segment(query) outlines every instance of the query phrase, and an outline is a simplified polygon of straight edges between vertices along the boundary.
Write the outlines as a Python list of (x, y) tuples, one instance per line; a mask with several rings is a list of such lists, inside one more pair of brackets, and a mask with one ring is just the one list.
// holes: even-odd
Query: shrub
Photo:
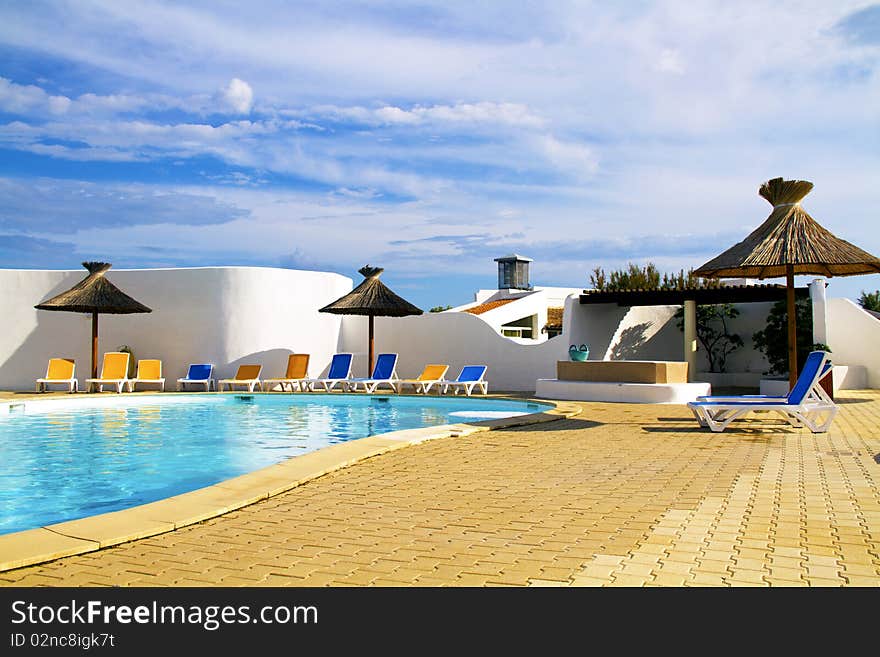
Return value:
[(612, 271), (608, 274), (600, 267), (595, 267), (590, 276), (591, 287), (599, 291), (642, 290), (674, 290), (718, 287), (720, 282), (713, 279), (703, 279), (694, 275), (692, 269), (687, 271), (681, 270), (677, 273), (665, 273), (661, 275), (659, 271), (653, 263), (649, 262), (645, 265), (640, 266), (630, 262), (626, 268)]
[[(764, 329), (757, 332), (753, 335), (754, 344), (757, 349), (763, 352), (771, 367), (766, 374), (777, 375), (787, 374), (789, 369), (788, 354), (788, 325), (787, 304), (785, 300), (775, 302), (768, 314), (767, 323)], [(809, 298), (798, 298), (795, 305), (797, 340), (797, 360), (799, 368), (803, 365), (809, 352), (815, 347), (812, 338), (812, 305)]]
[(880, 290), (870, 293), (866, 292), (863, 290), (858, 300), (859, 305), (864, 309), (873, 311), (880, 312)]
[[(699, 305), (696, 309), (696, 329), (697, 337), (706, 354), (710, 372), (726, 372), (726, 360), (729, 355), (745, 345), (740, 335), (729, 331), (728, 320), (734, 319), (740, 315), (739, 310), (730, 303), (713, 305)], [(684, 329), (683, 308), (677, 311), (675, 315), (678, 320), (677, 325), (680, 330)]]

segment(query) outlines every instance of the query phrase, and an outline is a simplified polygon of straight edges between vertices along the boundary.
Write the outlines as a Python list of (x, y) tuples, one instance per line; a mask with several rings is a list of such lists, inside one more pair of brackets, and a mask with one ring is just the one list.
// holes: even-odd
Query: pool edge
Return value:
[(397, 431), (353, 440), (322, 448), (201, 489), (126, 509), (7, 534), (0, 535), (0, 573), (71, 556), (82, 554), (165, 533), (211, 519), (286, 492), (317, 478), (391, 451), (435, 439), (466, 436), (481, 432), (542, 423), (577, 416), (581, 408), (571, 402), (489, 395), (494, 398), (554, 405), (550, 410), (526, 415)]

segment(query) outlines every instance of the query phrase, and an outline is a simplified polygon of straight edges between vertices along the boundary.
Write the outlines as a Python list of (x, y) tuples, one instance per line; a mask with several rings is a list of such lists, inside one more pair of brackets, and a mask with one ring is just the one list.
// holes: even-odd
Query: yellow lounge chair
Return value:
[(398, 381), (399, 392), (402, 392), (404, 386), (408, 385), (413, 387), (415, 393), (420, 393), (427, 394), (433, 385), (438, 384), (438, 392), (439, 390), (439, 384), (445, 382), (445, 376), (449, 368), (449, 365), (439, 364), (430, 364), (425, 366), (421, 374), (416, 379), (403, 379)]
[(283, 393), (286, 385), (290, 385), (290, 391), (293, 392), (295, 384), (301, 391), (304, 391), (303, 384), (308, 378), (308, 367), (310, 356), (309, 354), (290, 354), (288, 360), (285, 376), (281, 378), (271, 378), (263, 379), (260, 383), (260, 389), (263, 390), (267, 389), (271, 390), (275, 385), (280, 385)]
[(228, 379), (222, 379), (218, 381), (219, 387), (219, 391), (222, 392), (224, 385), (228, 385), (232, 391), (238, 385), (242, 385), (246, 386), (249, 392), (253, 392), (256, 387), (261, 383), (259, 377), (262, 369), (262, 365), (240, 365), (234, 378)]
[(70, 393), (76, 392), (78, 388), (78, 380), (74, 377), (75, 369), (75, 362), (73, 359), (61, 358), (50, 358), (48, 364), (47, 371), (45, 377), (36, 379), (36, 392), (46, 392), (49, 384), (67, 385)]
[(128, 380), (128, 391), (132, 393), (138, 383), (143, 383), (156, 384), (160, 386), (160, 390), (164, 392), (165, 386), (165, 380), (162, 376), (162, 361), (157, 359), (143, 359), (137, 361), (137, 372), (135, 378)]
[(108, 352), (104, 354), (102, 365), (101, 374), (99, 378), (85, 380), (88, 387), (88, 391), (91, 392), (93, 387), (97, 387), (99, 392), (103, 392), (103, 385), (115, 385), (117, 393), (121, 393), (128, 380), (128, 373), (130, 354), (125, 352)]

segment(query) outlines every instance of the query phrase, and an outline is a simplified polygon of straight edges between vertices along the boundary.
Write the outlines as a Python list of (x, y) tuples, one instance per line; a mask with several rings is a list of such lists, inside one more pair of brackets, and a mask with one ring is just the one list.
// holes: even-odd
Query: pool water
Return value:
[(0, 406), (0, 535), (127, 508), (201, 488), (336, 443), (392, 431), (540, 412), (551, 406), (523, 401), (456, 397), (436, 398), (353, 395), (215, 395), (195, 394), (53, 400), (14, 405), (5, 414)]

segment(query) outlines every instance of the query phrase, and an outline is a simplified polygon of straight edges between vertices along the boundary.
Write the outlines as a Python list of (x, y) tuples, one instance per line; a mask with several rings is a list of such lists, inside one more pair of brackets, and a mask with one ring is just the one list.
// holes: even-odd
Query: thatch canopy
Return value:
[(148, 313), (152, 310), (126, 294), (108, 280), (105, 275), (112, 265), (108, 263), (98, 262), (82, 262), (83, 266), (89, 271), (89, 275), (69, 290), (35, 306), (35, 308), (43, 310), (89, 313), (116, 314)]
[(721, 278), (730, 277), (773, 278), (787, 276), (787, 265), (793, 266), (793, 274), (823, 275), (828, 277), (880, 273), (880, 260), (850, 243), (835, 236), (816, 222), (800, 205), (801, 200), (812, 190), (813, 184), (807, 181), (776, 178), (762, 184), (758, 193), (774, 207), (766, 221), (743, 240), (694, 271), (697, 276)]
[(320, 312), (348, 315), (381, 316), (399, 317), (411, 315), (421, 315), (423, 311), (396, 294), (380, 281), (379, 277), (384, 269), (367, 266), (361, 268), (358, 272), (366, 278), (348, 294), (320, 309)]

